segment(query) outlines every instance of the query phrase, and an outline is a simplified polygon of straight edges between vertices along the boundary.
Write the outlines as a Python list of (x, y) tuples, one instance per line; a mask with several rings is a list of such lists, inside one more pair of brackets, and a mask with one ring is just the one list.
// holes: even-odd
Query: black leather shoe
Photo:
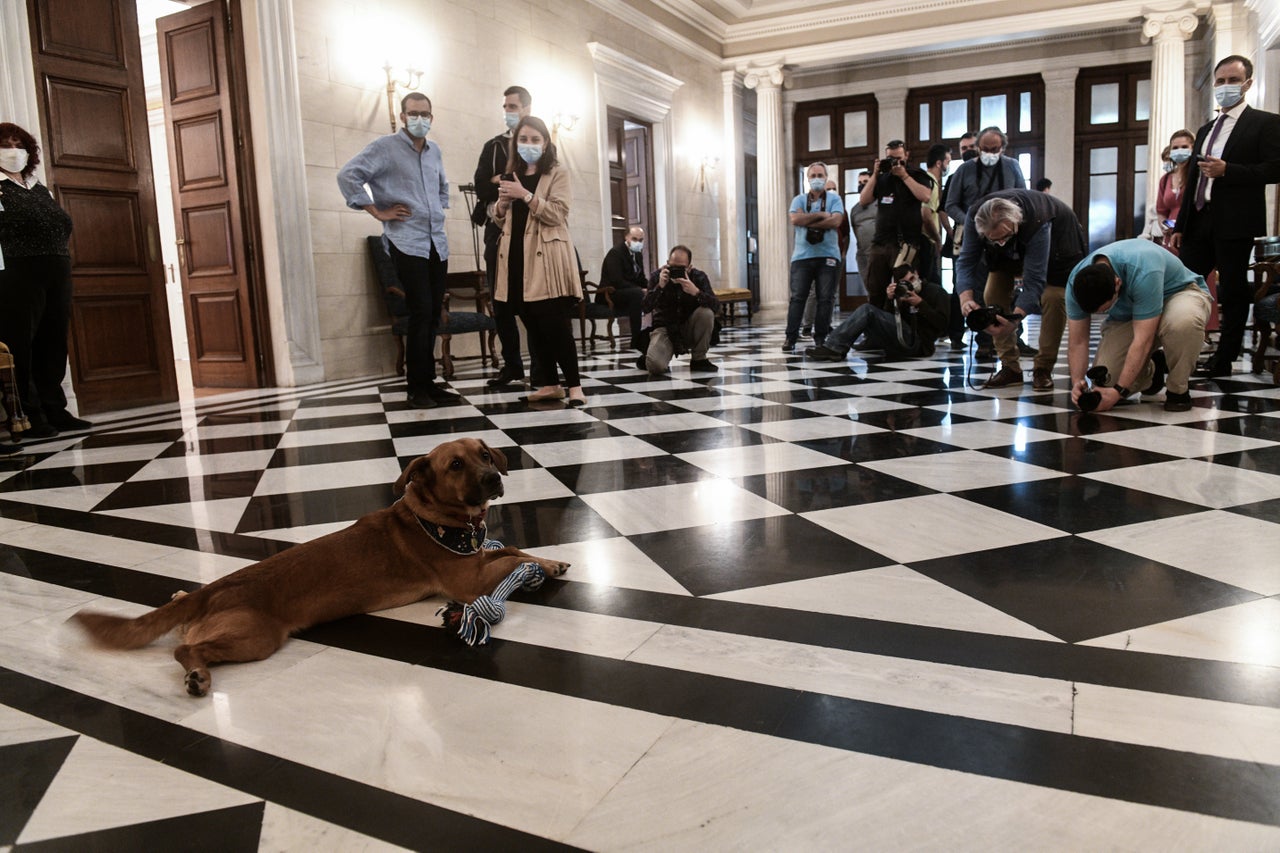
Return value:
[(1178, 393), (1169, 391), (1166, 391), (1165, 400), (1163, 407), (1165, 411), (1172, 412), (1182, 412), (1189, 411), (1192, 407), (1191, 396), (1189, 392)]
[(805, 354), (807, 358), (820, 361), (841, 362), (846, 360), (846, 353), (822, 346), (817, 346), (808, 348)]
[(454, 403), (461, 401), (461, 396), (438, 385), (432, 384), (425, 389), (425, 394), (437, 403)]
[(438, 404), (426, 393), (416, 394), (410, 393), (407, 398), (407, 403), (410, 408), (417, 409), (429, 409), (437, 407)]
[(1231, 365), (1221, 366), (1211, 360), (1204, 365), (1198, 368), (1193, 372), (1193, 376), (1199, 378), (1216, 378), (1229, 377), (1232, 373)]
[(47, 415), (48, 423), (52, 426), (61, 431), (72, 431), (87, 430), (92, 428), (93, 424), (89, 421), (75, 417), (65, 410), (61, 412)]
[(508, 365), (504, 365), (499, 371), (497, 375), (487, 381), (486, 385), (491, 388), (499, 388), (504, 387), (513, 383), (523, 383), (524, 377), (523, 371), (518, 370)]
[(706, 359), (700, 359), (690, 361), (690, 367), (691, 371), (706, 372), (718, 372), (718, 366)]
[(19, 437), (23, 439), (37, 439), (54, 437), (59, 434), (59, 430), (47, 423), (41, 423), (39, 424), (34, 424), (28, 429), (19, 434)]
[(8, 441), (0, 440), (0, 457), (16, 455), (23, 453), (23, 448), (18, 443), (12, 443)]

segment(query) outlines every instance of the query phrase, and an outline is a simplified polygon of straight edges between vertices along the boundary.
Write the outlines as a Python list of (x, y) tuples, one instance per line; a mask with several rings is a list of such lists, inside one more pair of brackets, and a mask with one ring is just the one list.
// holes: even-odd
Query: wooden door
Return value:
[(217, 0), (156, 20), (179, 262), (193, 379), (197, 387), (259, 387), (265, 379), (254, 309), (257, 282), (248, 234), (257, 235), (252, 209), (246, 210), (242, 199), (246, 165), (247, 113), (237, 113), (234, 75), (238, 72), (229, 49), (231, 22), (225, 0)]
[(625, 193), (628, 222), (628, 228), (637, 226), (645, 230), (646, 236), (645, 247), (646, 269), (657, 269), (666, 261), (665, 257), (659, 258), (657, 254), (658, 241), (652, 232), (653, 216), (652, 210), (651, 153), (649, 127), (632, 124), (624, 129), (623, 144), (623, 163), (625, 178)]
[(41, 124), (40, 132), (45, 174), (57, 200), (70, 213), (74, 229), (70, 245), (73, 279), (70, 353), (72, 379), (80, 412), (91, 413), (177, 400), (177, 388), (164, 288), (135, 3), (131, 0), (28, 0)]

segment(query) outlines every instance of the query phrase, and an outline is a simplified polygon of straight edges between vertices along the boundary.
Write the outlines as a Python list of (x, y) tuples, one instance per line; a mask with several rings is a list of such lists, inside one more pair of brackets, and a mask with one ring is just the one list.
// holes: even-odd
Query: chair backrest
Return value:
[(404, 291), (397, 274), (395, 265), (384, 248), (381, 236), (370, 236), (366, 238), (368, 250), (375, 269), (378, 285), (382, 293), (387, 310), (392, 322), (392, 333), (398, 335), (407, 335), (409, 313)]

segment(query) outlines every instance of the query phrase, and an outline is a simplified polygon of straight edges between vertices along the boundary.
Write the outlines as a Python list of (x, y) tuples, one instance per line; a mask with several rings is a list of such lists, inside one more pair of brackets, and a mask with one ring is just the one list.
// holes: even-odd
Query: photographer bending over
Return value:
[(947, 330), (950, 310), (950, 295), (937, 284), (920, 279), (915, 268), (909, 265), (901, 265), (893, 270), (893, 279), (888, 286), (885, 296), (889, 308), (879, 308), (869, 303), (860, 306), (826, 338), (825, 344), (807, 349), (806, 356), (819, 361), (843, 361), (850, 347), (865, 333), (868, 344), (885, 350), (889, 356), (904, 357), (929, 356), (934, 352), (934, 341)]

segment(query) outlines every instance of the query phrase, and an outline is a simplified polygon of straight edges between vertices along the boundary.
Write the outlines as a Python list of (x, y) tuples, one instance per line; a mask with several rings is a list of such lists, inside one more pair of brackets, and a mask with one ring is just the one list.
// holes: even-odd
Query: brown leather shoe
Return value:
[(1025, 379), (1021, 370), (1016, 370), (1006, 367), (1001, 367), (1001, 369), (988, 380), (983, 387), (986, 389), (995, 389), (1024, 384)]
[(1045, 391), (1054, 389), (1054, 383), (1051, 370), (1042, 368), (1035, 368), (1033, 371), (1033, 389), (1039, 391)]

